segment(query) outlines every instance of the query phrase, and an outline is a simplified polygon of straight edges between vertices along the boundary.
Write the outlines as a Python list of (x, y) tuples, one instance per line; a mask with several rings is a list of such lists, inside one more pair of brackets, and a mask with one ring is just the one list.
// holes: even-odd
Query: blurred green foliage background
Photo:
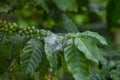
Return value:
[[(20, 27), (35, 26), (36, 26), (41, 29), (51, 30), (52, 32), (57, 33), (61, 33), (76, 32), (81, 31), (79, 32), (88, 31), (86, 30), (94, 31), (99, 33), (106, 38), (109, 44), (109, 47), (101, 47), (101, 52), (100, 53), (104, 55), (104, 58), (100, 61), (101, 65), (100, 67), (103, 72), (104, 76), (102, 74), (101, 79), (102, 80), (120, 80), (120, 4), (120, 0), (0, 0), (0, 18), (1, 20), (5, 20), (13, 22), (17, 22)], [(68, 78), (64, 79), (64, 74), (59, 74), (63, 76), (62, 77), (61, 80), (72, 80), (70, 76), (68, 76)], [(1, 78), (5, 78), (3, 77), (6, 76), (10, 77), (7, 75), (5, 75), (1, 77), (0, 80), (6, 80)], [(13, 78), (11, 79), (8, 80), (17, 80)]]

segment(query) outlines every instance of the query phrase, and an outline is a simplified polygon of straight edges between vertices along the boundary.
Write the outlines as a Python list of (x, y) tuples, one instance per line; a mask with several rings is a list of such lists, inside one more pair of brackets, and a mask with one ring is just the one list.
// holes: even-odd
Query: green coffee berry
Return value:
[(36, 30), (36, 34), (37, 32), (39, 35), (40, 31), (41, 30)]
[(14, 21), (12, 25), (12, 26), (16, 28), (17, 26), (17, 25)]
[(21, 30), (17, 33), (22, 34), (24, 32)]
[(9, 22), (8, 21), (8, 25), (11, 26), (13, 24)]
[(31, 30), (29, 30), (29, 33), (33, 33), (33, 31)]
[(10, 29), (14, 29), (14, 26), (10, 25), (9, 27)]
[(35, 26), (32, 26), (33, 31), (35, 28)]
[(46, 31), (42, 29), (40, 32), (40, 34), (45, 35), (48, 33)]
[(28, 27), (26, 28), (29, 30), (32, 28)]

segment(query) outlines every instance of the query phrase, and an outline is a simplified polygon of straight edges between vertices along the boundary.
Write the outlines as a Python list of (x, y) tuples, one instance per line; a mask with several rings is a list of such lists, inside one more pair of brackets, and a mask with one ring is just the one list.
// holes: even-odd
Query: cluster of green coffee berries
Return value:
[(4, 21), (0, 20), (0, 32), (3, 32), (11, 34), (12, 33), (16, 31), (17, 29), (17, 25), (14, 21), (13, 23), (11, 22)]
[(13, 23), (5, 21), (0, 20), (0, 32), (9, 33), (7, 34), (16, 33), (17, 34), (18, 32), (18, 34), (26, 36), (28, 38), (40, 38), (40, 36), (45, 36), (47, 32), (47, 31), (42, 29), (38, 29), (34, 26), (30, 27), (26, 27), (22, 28), (18, 27), (16, 23), (14, 21)]
[(40, 36), (46, 35), (46, 31), (41, 29), (38, 29), (34, 26), (30, 27), (28, 27), (19, 29), (18, 33), (21, 35), (24, 35), (28, 38), (40, 38)]

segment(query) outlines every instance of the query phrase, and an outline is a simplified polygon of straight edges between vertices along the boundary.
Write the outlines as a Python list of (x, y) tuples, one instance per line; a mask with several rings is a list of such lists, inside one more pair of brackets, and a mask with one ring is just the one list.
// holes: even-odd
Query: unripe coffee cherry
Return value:
[(35, 26), (30, 27), (34, 30), (35, 28)]
[(14, 26), (10, 25), (9, 27), (10, 29), (14, 29)]
[(21, 30), (20, 29), (18, 33), (21, 34), (24, 32)]
[(17, 26), (17, 25), (14, 21), (12, 25), (12, 26), (16, 28)]
[(13, 24), (9, 22), (8, 21), (8, 26), (11, 26)]
[(28, 27), (26, 28), (29, 30), (32, 28)]

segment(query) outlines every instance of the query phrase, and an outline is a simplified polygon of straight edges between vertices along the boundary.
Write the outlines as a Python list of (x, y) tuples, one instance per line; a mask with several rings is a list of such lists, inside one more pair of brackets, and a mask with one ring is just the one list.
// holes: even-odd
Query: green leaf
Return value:
[(110, 77), (114, 79), (112, 80), (119, 80), (120, 78), (120, 72), (117, 70), (112, 70), (110, 73)]
[(45, 45), (44, 46), (45, 52), (47, 56), (47, 58), (51, 57), (52, 54), (53, 56), (54, 51), (55, 53), (53, 46), (45, 42)]
[(89, 80), (89, 76), (90, 74), (89, 69), (89, 65), (88, 61), (83, 54), (83, 53), (78, 50), (75, 46), (72, 39), (69, 39), (68, 41), (68, 45), (65, 47), (64, 52), (64, 57), (69, 71), (73, 76), (75, 79), (76, 80)]
[(97, 46), (96, 47), (95, 43), (93, 43), (90, 39), (90, 38), (81, 37), (77, 38), (77, 36), (74, 41), (75, 45), (80, 51), (84, 53), (84, 54), (87, 58), (88, 59), (93, 61), (97, 63), (98, 65), (99, 55), (99, 54)]
[(85, 31), (87, 32), (84, 32), (80, 35), (83, 36), (87, 36), (97, 39), (101, 44), (106, 45), (107, 45), (107, 43), (104, 37), (100, 36), (98, 33), (89, 31)]
[[(1, 62), (0, 67), (0, 74), (1, 74), (9, 69), (10, 66), (13, 58), (14, 56), (11, 54), (13, 53), (12, 48), (13, 50), (12, 44), (13, 40), (10, 35), (7, 35), (3, 33), (0, 33), (0, 64)], [(16, 47), (13, 48), (16, 49)]]
[(53, 70), (54, 74), (56, 74), (59, 68), (59, 63), (60, 65), (58, 58), (59, 60), (58, 56), (59, 52), (58, 54), (57, 47), (59, 48), (60, 46), (60, 48), (63, 47), (59, 44), (56, 44), (56, 39), (58, 39), (58, 37), (54, 36), (50, 35), (52, 36), (48, 36), (45, 40), (45, 46), (44, 47), (47, 58), (50, 64), (51, 69)]
[(14, 34), (12, 37), (11, 35), (12, 39), (11, 45), (11, 49), (13, 56), (16, 56), (14, 57), (19, 56), (20, 56), (21, 53), (24, 46), (26, 42), (26, 38), (25, 37), (18, 34)]
[(40, 65), (38, 69), (39, 75), (39, 80), (44, 80), (46, 75), (48, 74), (49, 68), (50, 67), (49, 62), (47, 59), (46, 55), (44, 54), (43, 53), (42, 62), (41, 61)]
[(42, 2), (40, 2), (37, 0), (38, 2), (44, 10), (48, 13), (50, 11), (48, 6), (46, 2), (44, 1), (46, 0), (43, 1), (39, 0)]
[(52, 53), (54, 54), (49, 58), (49, 62), (52, 70), (52, 74), (55, 75), (57, 74), (60, 69), (62, 65), (61, 61), (60, 56), (59, 57), (60, 52), (56, 53)]
[(53, 0), (53, 1), (60, 10), (64, 11), (68, 10), (69, 11), (75, 11), (75, 13), (78, 9), (78, 6), (76, 0)]
[(46, 54), (44, 53), (42, 58), (42, 62), (41, 62), (39, 67), (37, 69), (32, 75), (32, 79), (35, 80), (45, 80), (45, 76), (49, 74), (49, 68), (50, 66), (48, 61), (46, 57)]
[(23, 54), (21, 56), (21, 62), (22, 74), (25, 75), (32, 73), (39, 65), (41, 61), (43, 51), (42, 46), (42, 44), (40, 43), (41, 42), (35, 39), (30, 39), (27, 43), (23, 50)]
[(108, 27), (118, 27), (117, 24), (119, 24), (120, 18), (120, 0), (109, 0), (107, 6), (107, 21)]
[(76, 25), (66, 14), (62, 14), (63, 21), (63, 25), (66, 30), (66, 31), (74, 33), (72, 32), (78, 32), (77, 26)]

